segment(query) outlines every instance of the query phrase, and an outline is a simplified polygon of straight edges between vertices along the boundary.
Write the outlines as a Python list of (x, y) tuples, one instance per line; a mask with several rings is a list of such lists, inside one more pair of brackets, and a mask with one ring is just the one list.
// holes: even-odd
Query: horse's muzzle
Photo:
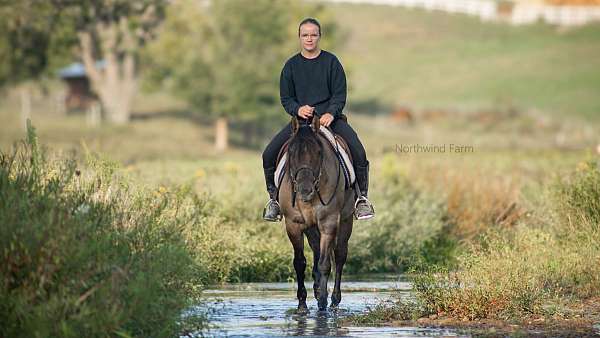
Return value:
[(301, 189), (299, 193), (300, 197), (300, 199), (304, 202), (309, 202), (314, 198), (315, 194), (315, 190), (313, 189)]

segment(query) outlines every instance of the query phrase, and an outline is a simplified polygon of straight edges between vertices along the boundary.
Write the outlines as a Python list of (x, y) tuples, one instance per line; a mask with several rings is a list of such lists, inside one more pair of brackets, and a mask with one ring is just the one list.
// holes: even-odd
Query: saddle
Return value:
[[(356, 179), (356, 175), (354, 170), (348, 145), (342, 137), (332, 132), (328, 127), (320, 126), (319, 133), (328, 140), (334, 151), (343, 170), (345, 181), (345, 188), (347, 189), (353, 185)], [(278, 155), (276, 171), (275, 172), (275, 184), (278, 189), (285, 175), (287, 159), (287, 152), (290, 139), (283, 144)]]

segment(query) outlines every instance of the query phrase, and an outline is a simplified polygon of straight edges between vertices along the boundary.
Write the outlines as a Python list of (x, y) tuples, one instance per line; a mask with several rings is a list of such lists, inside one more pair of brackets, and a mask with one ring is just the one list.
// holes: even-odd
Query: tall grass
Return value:
[(349, 255), (345, 270), (351, 273), (386, 272), (404, 272), (413, 267), (424, 264), (447, 264), (451, 261), (457, 247), (456, 239), (451, 237), (449, 231), (450, 225), (446, 206), (442, 199), (436, 198), (418, 189), (411, 183), (410, 179), (401, 168), (395, 155), (389, 155), (384, 158), (380, 174), (383, 184), (376, 187), (377, 215), (370, 223), (355, 222), (353, 237), (350, 242)]
[(105, 161), (91, 160), (88, 167), (79, 167), (75, 161), (59, 157), (50, 157), (38, 146), (35, 134), (30, 127), (27, 141), (15, 147), (13, 152), (0, 154), (0, 261), (0, 337), (39, 337), (174, 336), (184, 331), (201, 329), (204, 324), (203, 318), (191, 315), (182, 318), (182, 311), (199, 300), (200, 273), (183, 231), (197, 222), (198, 209), (202, 206), (183, 202), (183, 194), (175, 195), (137, 191), (116, 175), (115, 166)]
[(419, 276), (414, 280), (417, 297), (425, 313), (444, 313), (457, 318), (477, 319), (482, 318), (505, 319), (517, 319), (533, 315), (568, 315), (559, 311), (557, 305), (600, 295), (600, 226), (599, 207), (600, 170), (596, 161), (582, 162), (573, 173), (550, 187), (544, 195), (548, 200), (548, 209), (542, 208), (512, 231), (492, 232), (473, 250), (460, 256), (457, 271), (449, 273), (439, 272)]

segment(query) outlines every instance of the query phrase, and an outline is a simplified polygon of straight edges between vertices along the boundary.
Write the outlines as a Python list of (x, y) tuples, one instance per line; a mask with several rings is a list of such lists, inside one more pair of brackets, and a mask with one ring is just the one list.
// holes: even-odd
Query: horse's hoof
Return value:
[(341, 301), (341, 297), (339, 298), (335, 296), (332, 296), (331, 299), (331, 303), (330, 307), (332, 308), (336, 308), (338, 306)]
[(323, 301), (318, 301), (318, 305), (319, 311), (326, 311), (327, 309), (327, 300)]
[(299, 304), (297, 309), (297, 313), (300, 314), (305, 314), (309, 312), (306, 303), (302, 304)]

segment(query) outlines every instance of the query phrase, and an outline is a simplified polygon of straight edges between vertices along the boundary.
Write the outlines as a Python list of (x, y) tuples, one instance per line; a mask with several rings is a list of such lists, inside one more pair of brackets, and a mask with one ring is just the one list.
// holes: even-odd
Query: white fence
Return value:
[(540, 20), (550, 24), (565, 26), (574, 26), (581, 25), (596, 21), (600, 21), (600, 6), (553, 6), (541, 4), (525, 4), (515, 3), (511, 8), (510, 13), (499, 13), (497, 1), (487, 0), (324, 0), (328, 2), (342, 3), (362, 3), (380, 5), (398, 6), (410, 8), (422, 8), (428, 10), (438, 10), (450, 13), (460, 13), (478, 17), (484, 21), (496, 20), (507, 21), (513, 25), (517, 25), (533, 23)]
[(575, 26), (582, 25), (596, 21), (600, 21), (600, 6), (556, 6), (529, 4), (516, 4), (513, 8), (509, 19), (512, 24), (516, 25), (532, 23), (540, 20), (550, 24), (565, 26)]

